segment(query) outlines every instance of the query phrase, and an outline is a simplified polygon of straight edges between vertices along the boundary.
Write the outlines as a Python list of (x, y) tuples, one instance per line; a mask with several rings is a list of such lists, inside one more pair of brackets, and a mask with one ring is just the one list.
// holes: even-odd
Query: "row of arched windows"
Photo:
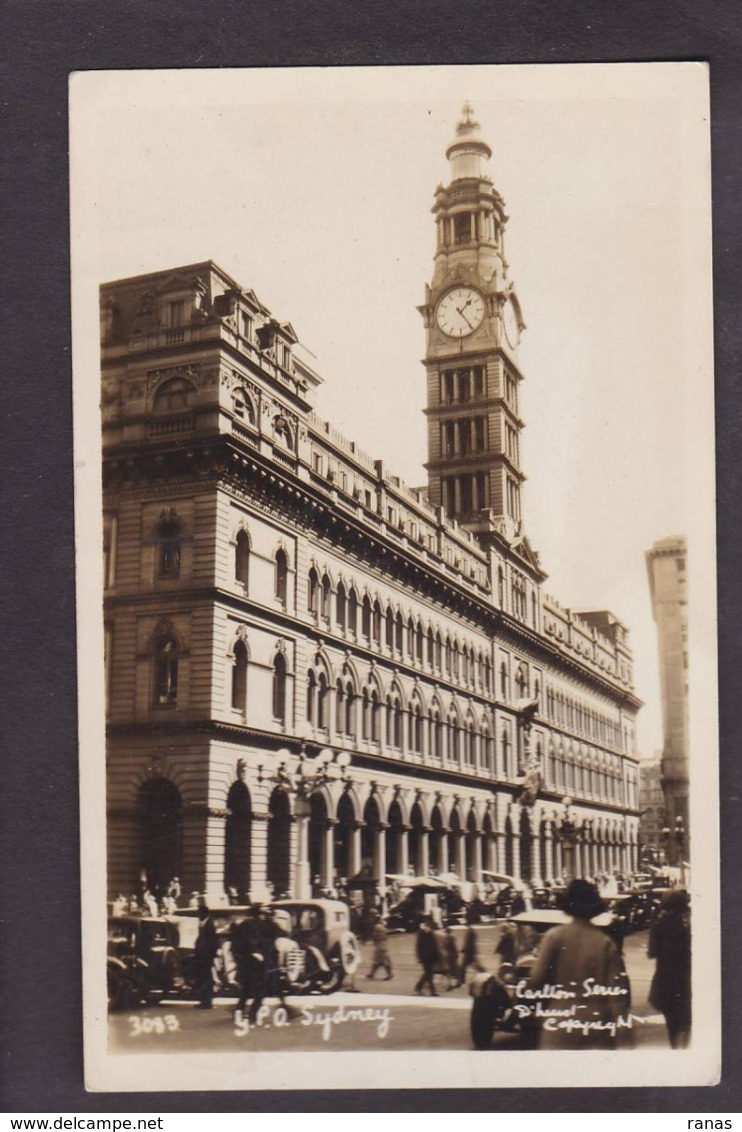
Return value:
[[(249, 535), (246, 529), (241, 528), (236, 535), (234, 547), (234, 579), (248, 591), (250, 582), (250, 562), (252, 549)], [(274, 557), (274, 595), (285, 606), (287, 602), (288, 592), (289, 558), (282, 546), (276, 550)]]
[(417, 666), (439, 673), (448, 679), (490, 693), (492, 689), (492, 670), (490, 658), (459, 642), (430, 624), (425, 628), (421, 620), (410, 615), (406, 617), (388, 603), (385, 608), (379, 599), (365, 593), (361, 599), (354, 585), (339, 581), (334, 590), (330, 577), (326, 572), (321, 575), (313, 565), (308, 574), (307, 609), (317, 620), (335, 628), (341, 635), (349, 634), (373, 647), (386, 650), (390, 654)]
[[(527, 669), (520, 662), (516, 668), (513, 678), (514, 699), (524, 699), (530, 695), (530, 688)], [(506, 661), (502, 658), (499, 671), (499, 689), (501, 698), (506, 701), (511, 700), (511, 682), (509, 669)], [(540, 692), (540, 682), (537, 675), (533, 683), (533, 697), (539, 700)]]
[(623, 737), (620, 724), (595, 710), (587, 707), (579, 701), (552, 688), (548, 688), (546, 694), (546, 717), (558, 724), (591, 737), (599, 742), (608, 743), (617, 747), (621, 746)]
[(405, 704), (401, 688), (395, 685), (385, 697), (371, 679), (358, 692), (350, 667), (346, 664), (332, 687), (323, 666), (315, 664), (308, 671), (306, 689), (306, 719), (314, 728), (330, 731), (333, 691), (334, 695), (333, 727), (335, 735), (350, 740), (383, 745), (388, 749), (429, 756), (439, 761), (445, 759), (470, 766), (481, 765), (494, 770), (490, 728), (485, 718), (477, 725), (470, 711), (464, 721), (454, 704), (447, 714), (437, 700), (427, 711), (416, 694)]
[(580, 796), (600, 798), (612, 801), (623, 801), (624, 790), (620, 764), (613, 762), (607, 765), (597, 759), (594, 764), (590, 757), (581, 754), (575, 757), (556, 750), (552, 747), (549, 752), (547, 771), (547, 783), (555, 788)]

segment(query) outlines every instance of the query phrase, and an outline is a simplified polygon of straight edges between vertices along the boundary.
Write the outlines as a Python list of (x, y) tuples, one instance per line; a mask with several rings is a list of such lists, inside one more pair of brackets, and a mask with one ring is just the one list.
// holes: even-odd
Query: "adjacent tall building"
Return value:
[(671, 864), (678, 865), (681, 859), (690, 860), (690, 834), (688, 812), (689, 769), (688, 758), (688, 657), (687, 638), (688, 624), (687, 601), (686, 546), (683, 537), (669, 537), (654, 543), (646, 556), (653, 615), (657, 628), (664, 739), (661, 764), (661, 780), (665, 798), (667, 855)]
[[(576, 612), (563, 608), (542, 589), (546, 576), (524, 532), (521, 499), (518, 339), (525, 325), (504, 254), (505, 204), (484, 170), (491, 153), (467, 106), (449, 151), (450, 181), (435, 192), (436, 257), (422, 312), (426, 330), (429, 491), (413, 489), (313, 412), (312, 399), (322, 379), (308, 362), (292, 326), (211, 261), (104, 284), (101, 290), (110, 892), (130, 891), (144, 872), (151, 887), (177, 876), (188, 891), (256, 897), (300, 889), (306, 871), (326, 884), (364, 872), (383, 883), (387, 874), (436, 871), (479, 881), (486, 869), (541, 882), (564, 873), (564, 830), (571, 829), (570, 858), (579, 873), (627, 871), (637, 866), (638, 788), (632, 660), (626, 627), (608, 611)], [(313, 768), (339, 758), (347, 771), (310, 782)]]

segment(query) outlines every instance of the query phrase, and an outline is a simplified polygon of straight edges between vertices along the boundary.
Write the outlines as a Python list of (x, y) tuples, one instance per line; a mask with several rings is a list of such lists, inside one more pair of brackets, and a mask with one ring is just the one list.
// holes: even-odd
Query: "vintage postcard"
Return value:
[(713, 402), (708, 74), (703, 64), (676, 64), (112, 72), (71, 76), (72, 236), (79, 616), (86, 1083), (91, 1090), (713, 1085), (720, 1074), (720, 1023)]

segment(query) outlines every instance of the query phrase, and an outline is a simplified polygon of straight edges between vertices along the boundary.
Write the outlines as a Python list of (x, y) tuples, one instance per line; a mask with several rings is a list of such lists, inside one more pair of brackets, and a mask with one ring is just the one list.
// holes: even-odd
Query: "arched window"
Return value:
[(455, 680), (459, 680), (460, 670), (460, 655), (458, 641), (454, 641), (452, 652), (452, 675)]
[(416, 628), (416, 659), (419, 664), (422, 665), (424, 660), (424, 631), (421, 623), (418, 621)]
[(342, 679), (338, 679), (336, 683), (336, 733), (343, 734), (345, 730), (345, 691)]
[(154, 655), (155, 694), (155, 703), (164, 706), (177, 704), (178, 680), (178, 647), (175, 638), (170, 635), (163, 635), (156, 640)]
[(181, 555), (182, 531), (180, 523), (176, 520), (166, 519), (158, 525), (156, 535), (156, 563), (157, 577), (161, 579), (172, 579), (180, 577)]
[(248, 650), (244, 640), (238, 640), (234, 645), (232, 672), (231, 701), (232, 708), (244, 713), (247, 705)]
[(503, 730), (501, 737), (502, 756), (502, 760), (504, 777), (509, 778), (511, 775), (511, 749), (510, 738), (507, 730)]
[(492, 747), (492, 741), (486, 720), (482, 726), (481, 732), (480, 761), (480, 765), (490, 773), (494, 773), (494, 769), (492, 756), (493, 752)]
[(380, 703), (377, 691), (375, 689), (371, 691), (370, 704), (370, 737), (372, 742), (378, 743), (380, 739)]
[(336, 592), (336, 622), (339, 629), (344, 632), (346, 626), (347, 606), (345, 585), (339, 581)]
[(288, 423), (284, 417), (280, 415), (273, 420), (273, 429), (274, 435), (277, 441), (289, 450), (293, 451), (293, 437), (291, 429)]
[(250, 540), (247, 532), (243, 529), (237, 533), (235, 544), (234, 569), (236, 581), (246, 587), (248, 586), (249, 578)]
[(357, 634), (357, 619), (358, 601), (355, 589), (351, 586), (348, 602), (348, 628), (353, 634)]
[(504, 575), (502, 567), (498, 567), (498, 601), (501, 608), (505, 607), (504, 606), (505, 587), (504, 584)]
[(192, 383), (182, 378), (175, 377), (165, 382), (158, 387), (154, 398), (153, 409), (156, 414), (164, 414), (182, 411), (189, 408), (195, 400), (195, 388)]
[(362, 728), (362, 740), (369, 740), (371, 733), (370, 704), (368, 689), (363, 687), (361, 699), (361, 708), (362, 718), (361, 722)]
[(452, 654), (450, 638), (447, 635), (445, 642), (444, 650), (445, 662), (445, 673), (450, 679), (452, 668)]
[(431, 712), (430, 721), (430, 754), (433, 759), (440, 760), (442, 756), (442, 727), (440, 718), (440, 714), (437, 708), (433, 708)]
[(404, 624), (401, 612), (398, 612), (396, 616), (395, 625), (395, 649), (397, 653), (402, 654), (404, 646)]
[(391, 606), (388, 606), (385, 618), (385, 645), (391, 652), (394, 647), (394, 614)]
[(273, 667), (273, 678), (272, 697), (273, 715), (275, 719), (285, 724), (286, 718), (286, 677), (287, 667), (284, 653), (278, 652), (274, 658)]
[(432, 669), (435, 663), (435, 638), (432, 626), (428, 628), (427, 637), (427, 664)]
[(416, 701), (411, 707), (409, 712), (408, 729), (408, 744), (409, 748), (413, 753), (422, 754), (422, 717), (420, 704)]
[(310, 670), (308, 674), (306, 706), (306, 714), (307, 720), (310, 724), (314, 724), (316, 716), (315, 714), (316, 698), (316, 679), (313, 670)]
[(489, 693), (492, 691), (492, 666), (489, 658), (485, 658), (484, 663), (484, 684), (486, 692)]
[(285, 606), (287, 602), (288, 582), (288, 557), (285, 551), (281, 547), (276, 551), (275, 564), (275, 595), (282, 605)]
[(454, 712), (449, 716), (448, 723), (448, 734), (447, 751), (449, 761), (458, 762), (460, 757), (460, 733), (458, 720)]
[(476, 739), (473, 720), (470, 717), (466, 722), (463, 739), (463, 761), (468, 766), (475, 766), (475, 745)]
[(329, 621), (330, 617), (331, 603), (331, 583), (328, 575), (324, 574), (322, 578), (321, 589), (321, 614), (324, 620)]
[(500, 666), (500, 690), (502, 699), (507, 699), (509, 694), (509, 686), (507, 666), (505, 661), (503, 660)]
[(308, 575), (307, 608), (310, 613), (316, 614), (318, 610), (319, 577), (315, 568), (311, 567)]
[(355, 735), (355, 702), (356, 698), (354, 689), (352, 684), (349, 680), (345, 686), (345, 713), (344, 730), (346, 735), (351, 737)]
[(439, 632), (437, 632), (435, 639), (435, 666), (437, 671), (441, 672), (442, 662), (442, 640)]
[(371, 637), (371, 603), (368, 595), (365, 595), (362, 602), (361, 625), (361, 630), (362, 636), (369, 641)]
[(407, 625), (407, 653), (410, 660), (414, 660), (415, 654), (415, 633), (416, 631), (415, 622), (412, 616), (410, 616)]
[(377, 647), (381, 647), (382, 623), (383, 618), (381, 606), (377, 598), (374, 604), (372, 612), (372, 622), (373, 640)]
[(328, 686), (327, 679), (323, 671), (319, 675), (317, 685), (317, 727), (320, 729), (326, 729), (328, 725), (327, 711), (328, 705)]
[(516, 672), (515, 681), (517, 689), (518, 697), (522, 699), (526, 693), (526, 683), (525, 676), (521, 667), (519, 666)]
[(232, 404), (233, 414), (241, 420), (243, 420), (252, 425), (256, 424), (256, 415), (254, 406), (250, 397), (242, 387), (236, 387), (232, 394)]

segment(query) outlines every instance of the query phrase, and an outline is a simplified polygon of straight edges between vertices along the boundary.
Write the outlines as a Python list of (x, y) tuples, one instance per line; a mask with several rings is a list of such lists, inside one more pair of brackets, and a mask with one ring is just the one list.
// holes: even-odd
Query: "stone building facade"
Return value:
[(546, 575), (524, 533), (520, 507), (516, 343), (523, 324), (503, 256), (503, 203), (480, 168), (489, 151), (467, 109), (451, 148), (452, 184), (435, 196), (439, 241), (434, 278), (421, 311), (427, 327), (429, 489), (413, 489), (314, 413), (311, 400), (320, 381), (290, 327), (211, 261), (106, 284), (101, 289), (109, 874), (111, 895), (132, 890), (143, 871), (154, 888), (178, 875), (185, 890), (258, 897), (297, 890), (297, 796), (287, 785), (286, 771), (341, 752), (351, 758), (347, 773), (315, 790), (308, 804), (309, 871), (327, 885), (365, 870), (383, 883), (386, 874), (435, 871), (480, 881), (483, 868), (538, 881), (561, 877), (565, 865), (557, 830), (568, 805), (580, 831), (574, 860), (578, 873), (626, 871), (637, 866), (638, 788), (632, 660), (625, 627), (608, 611), (574, 613), (543, 592)]
[(641, 849), (640, 854), (640, 864), (658, 865), (662, 863), (666, 852), (667, 838), (665, 831), (667, 827), (664, 792), (662, 785), (661, 752), (657, 752), (653, 758), (643, 759), (639, 766), (639, 803), (640, 811), (639, 836)]
[(653, 544), (646, 557), (653, 614), (657, 629), (660, 681), (663, 718), (663, 747), (661, 763), (661, 776), (665, 799), (666, 823), (669, 834), (667, 853), (670, 865), (679, 865), (681, 858), (690, 861), (690, 835), (688, 809), (689, 774), (688, 755), (688, 628), (686, 543), (683, 537), (668, 537)]

